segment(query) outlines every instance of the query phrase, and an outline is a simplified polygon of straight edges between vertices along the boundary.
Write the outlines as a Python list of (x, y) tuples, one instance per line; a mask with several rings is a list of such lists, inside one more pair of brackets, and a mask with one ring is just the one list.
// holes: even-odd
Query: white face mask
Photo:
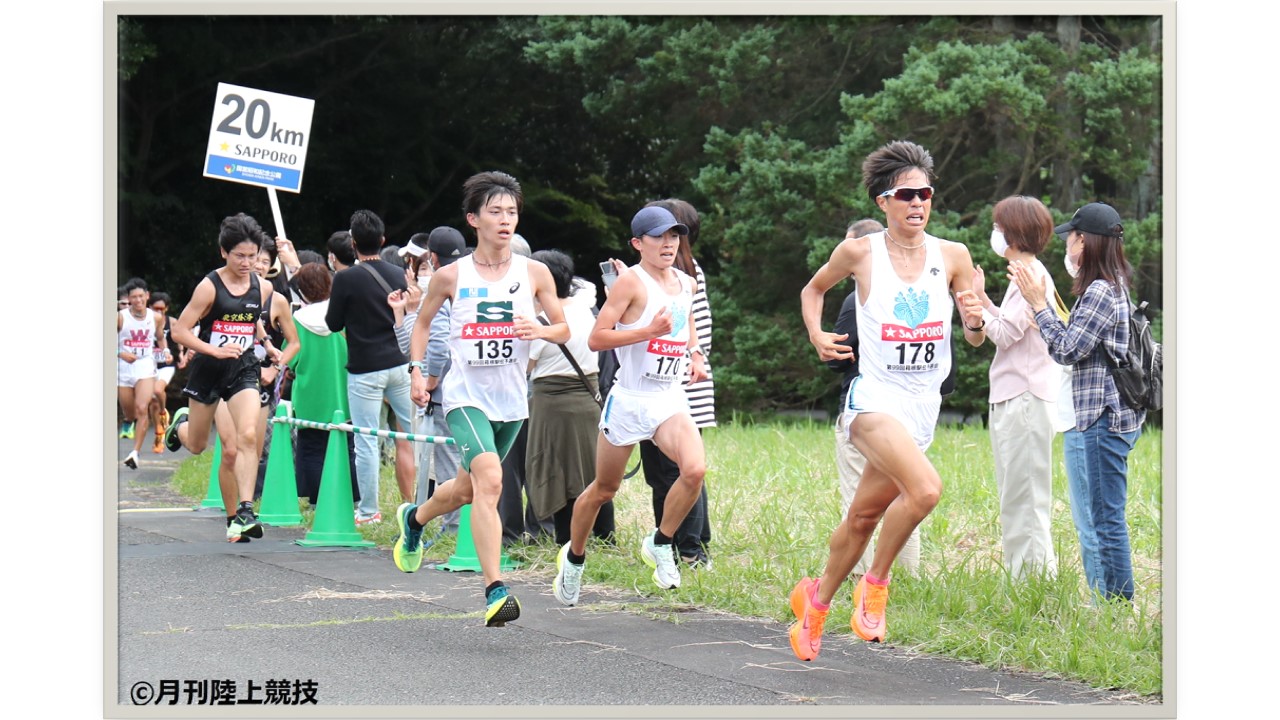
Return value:
[(425, 277), (417, 277), (417, 286), (425, 292), (429, 286), (430, 280), (430, 275)]
[(1069, 275), (1074, 278), (1078, 275), (1079, 267), (1074, 262), (1069, 254), (1064, 256), (1064, 265)]
[(990, 240), (991, 248), (998, 256), (1003, 257), (1009, 246), (1002, 231), (997, 228), (993, 228)]

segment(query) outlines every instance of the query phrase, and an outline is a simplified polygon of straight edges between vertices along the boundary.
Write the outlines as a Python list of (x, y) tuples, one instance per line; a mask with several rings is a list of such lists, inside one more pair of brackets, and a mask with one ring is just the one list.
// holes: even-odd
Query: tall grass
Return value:
[[(989, 437), (985, 428), (940, 427), (928, 455), (945, 482), (941, 502), (922, 525), (921, 576), (895, 572), (888, 612), (888, 640), (891, 644), (998, 667), (1036, 672), (1157, 698), (1162, 690), (1161, 432), (1149, 429), (1140, 439), (1130, 457), (1128, 517), (1132, 543), (1136, 593), (1133, 606), (1092, 605), (1086, 589), (1069, 505), (1060, 439), (1056, 440), (1052, 532), (1058, 560), (1058, 575), (1013, 582), (1002, 567), (999, 513)], [(655, 613), (691, 606), (790, 623), (786, 596), (799, 577), (822, 573), (831, 532), (840, 519), (832, 426), (823, 423), (745, 423), (723, 426), (706, 432), (714, 570), (685, 572), (680, 590), (659, 594), (637, 552), (641, 539), (653, 526), (649, 488), (640, 476), (625, 482), (616, 500), (618, 546), (613, 547), (592, 541), (584, 583), (587, 590), (616, 588), (655, 596)], [(508, 550), (527, 564), (520, 574), (552, 575), (556, 548), (549, 542)], [(851, 588), (847, 582), (837, 595), (826, 627), (828, 633), (850, 633)], [(399, 502), (389, 467), (383, 467), (382, 512), (389, 519)], [(396, 534), (394, 521), (361, 531), (380, 545), (388, 545)], [(447, 537), (426, 552), (430, 560), (444, 561), (455, 545)], [(194, 497), (201, 497), (207, 485), (208, 459), (203, 460), (203, 478)], [(678, 611), (667, 615), (678, 623)]]

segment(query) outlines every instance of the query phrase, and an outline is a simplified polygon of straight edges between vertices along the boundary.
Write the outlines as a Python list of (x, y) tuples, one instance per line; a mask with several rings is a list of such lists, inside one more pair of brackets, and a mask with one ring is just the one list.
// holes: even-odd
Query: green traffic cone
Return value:
[[(290, 428), (288, 424), (278, 423), (273, 430), (259, 514), (260, 521), (279, 527), (294, 527), (302, 524), (303, 520), (299, 509)], [(275, 418), (287, 418), (291, 414), (289, 401), (281, 401), (276, 408)]]
[(221, 458), (221, 448), (220, 437), (215, 434), (215, 441), (207, 494), (200, 507), (205, 508), (214, 508), (223, 509), (224, 505), (220, 490), (219, 473)]
[[(375, 543), (365, 540), (355, 527), (348, 449), (344, 431), (333, 428), (330, 432), (321, 478), (321, 485), (317, 499), (317, 505), (312, 527), (305, 538), (295, 541), (299, 545), (312, 546), (373, 547)], [(345, 417), (341, 410), (335, 410), (332, 423), (336, 425), (344, 422)]]
[[(443, 570), (455, 572), (467, 571), (472, 572), (478, 572), (482, 570), (473, 540), (470, 518), (471, 505), (464, 505), (460, 511), (455, 551), (445, 563), (436, 567)], [(500, 556), (500, 570), (507, 571), (519, 568), (521, 564), (512, 560), (503, 552)]]

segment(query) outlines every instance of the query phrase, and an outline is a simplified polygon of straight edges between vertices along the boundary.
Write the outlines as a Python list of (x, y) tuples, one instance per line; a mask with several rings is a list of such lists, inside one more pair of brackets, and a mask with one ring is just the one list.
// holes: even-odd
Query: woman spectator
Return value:
[[(550, 268), (570, 331), (570, 338), (563, 346), (536, 339), (530, 346), (531, 397), (525, 473), (530, 504), (539, 522), (554, 517), (556, 545), (568, 544), (574, 501), (594, 478), (597, 430), (600, 413), (598, 381), (598, 354), (589, 349), (587, 340), (595, 323), (595, 286), (574, 276), (574, 264), (569, 256), (557, 250), (541, 250), (531, 256)], [(593, 527), (593, 536), (609, 541), (614, 531), (613, 503), (603, 505)]]
[(1071, 289), (1077, 299), (1065, 324), (1047, 303), (1048, 285), (1025, 263), (1013, 262), (1010, 274), (1029, 305), (1052, 358), (1060, 364), (1073, 365), (1072, 394), (1076, 424), (1084, 445), (1084, 468), (1102, 572), (1102, 591), (1104, 598), (1131, 600), (1134, 592), (1130, 548), (1125, 511), (1127, 496), (1127, 458), (1139, 435), (1146, 412), (1124, 405), (1108, 369), (1108, 357), (1123, 359), (1128, 349), (1130, 305), (1128, 291), (1132, 270), (1123, 251), (1123, 226), (1117, 210), (1103, 203), (1090, 203), (1079, 209), (1070, 221), (1053, 230), (1066, 238), (1068, 256), (1079, 269)]
[[(648, 203), (648, 206), (662, 207), (671, 212), (680, 223), (688, 227), (690, 233), (681, 236), (674, 266), (697, 281), (692, 304), (693, 321), (706, 366), (706, 378), (684, 386), (692, 417), (698, 430), (716, 426), (713, 382), (711, 365), (712, 317), (707, 297), (705, 275), (692, 255), (691, 247), (697, 241), (700, 225), (698, 213), (690, 203), (679, 199), (671, 198)], [(706, 549), (711, 540), (706, 481), (698, 498), (682, 523), (674, 540), (682, 561), (691, 568), (710, 568), (711, 560)], [(650, 441), (640, 442), (641, 458), (646, 482), (652, 488), (655, 525), (660, 525), (667, 494), (679, 476), (679, 467)]]
[[(982, 304), (987, 337), (997, 348), (989, 370), (990, 392), (989, 424), (999, 501), (1005, 566), (1016, 580), (1035, 573), (1056, 574), (1056, 560), (1051, 533), (1053, 413), (1061, 376), (1060, 366), (1053, 361), (1028, 310), (1027, 302), (1015, 284), (1010, 284), (999, 307), (985, 294), (983, 270), (975, 265), (973, 287)], [(1037, 281), (1052, 287), (1051, 276), (1037, 257), (1052, 237), (1053, 225), (1051, 213), (1038, 199), (1015, 195), (1001, 200), (993, 210), (992, 251), (1007, 260), (1028, 265)]]
[[(335, 410), (341, 410), (345, 418), (350, 418), (347, 390), (347, 349), (344, 335), (330, 331), (325, 321), (332, 280), (331, 272), (322, 263), (305, 263), (294, 276), (303, 305), (293, 317), (300, 340), (300, 349), (290, 365), (294, 373), (293, 413), (296, 418), (314, 422), (327, 423), (332, 422)], [(298, 427), (295, 464), (299, 497), (307, 497), (312, 507), (316, 506), (330, 431)], [(354, 434), (344, 433), (348, 446), (349, 473), (351, 480), (353, 500), (358, 500), (359, 494), (354, 461)]]

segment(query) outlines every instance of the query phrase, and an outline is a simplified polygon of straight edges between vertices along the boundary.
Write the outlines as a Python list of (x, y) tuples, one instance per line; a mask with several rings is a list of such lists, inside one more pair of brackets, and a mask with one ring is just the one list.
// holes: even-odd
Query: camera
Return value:
[(602, 261), (599, 265), (602, 275), (602, 280), (606, 288), (611, 288), (618, 276), (614, 264), (610, 261)]

